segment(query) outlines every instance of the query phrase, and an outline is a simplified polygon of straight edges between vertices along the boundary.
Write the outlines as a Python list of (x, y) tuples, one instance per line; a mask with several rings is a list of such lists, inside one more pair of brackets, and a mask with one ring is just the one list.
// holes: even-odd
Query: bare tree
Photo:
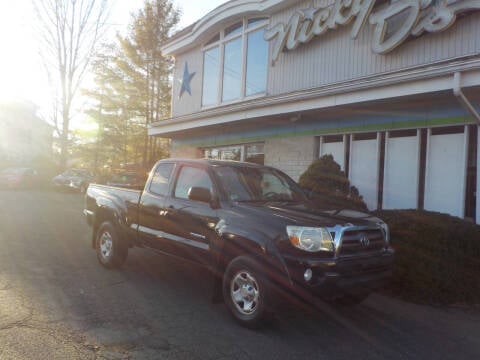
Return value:
[(60, 142), (60, 166), (65, 168), (68, 157), (69, 134), (72, 106), (75, 96), (88, 67), (90, 60), (95, 48), (105, 31), (108, 14), (108, 0), (32, 0), (38, 19), (38, 31), (40, 51), (50, 83), (53, 88), (53, 102), (51, 118), (54, 123)]

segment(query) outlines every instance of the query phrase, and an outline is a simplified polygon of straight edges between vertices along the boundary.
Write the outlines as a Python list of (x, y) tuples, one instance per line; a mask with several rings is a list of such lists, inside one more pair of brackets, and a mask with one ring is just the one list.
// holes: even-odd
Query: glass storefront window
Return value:
[(250, 162), (259, 164), (264, 165), (264, 144), (247, 144), (245, 145), (241, 145), (221, 147), (214, 148), (204, 149), (204, 157), (208, 159), (226, 160), (230, 160)]
[(244, 162), (248, 162), (260, 164), (264, 165), (264, 145), (262, 144), (256, 144), (252, 145), (246, 145), (245, 158)]

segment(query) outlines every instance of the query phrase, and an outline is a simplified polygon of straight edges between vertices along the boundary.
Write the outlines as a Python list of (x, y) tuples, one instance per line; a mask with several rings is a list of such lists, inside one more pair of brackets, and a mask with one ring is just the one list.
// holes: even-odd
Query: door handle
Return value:
[(169, 212), (173, 211), (174, 209), (175, 211), (175, 207), (173, 205), (169, 205), (167, 209), (166, 210), (164, 209), (159, 211), (159, 215), (162, 216), (168, 216)]

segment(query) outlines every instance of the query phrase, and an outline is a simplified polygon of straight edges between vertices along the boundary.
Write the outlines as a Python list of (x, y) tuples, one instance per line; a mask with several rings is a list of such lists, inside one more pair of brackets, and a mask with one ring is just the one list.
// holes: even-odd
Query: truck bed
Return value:
[(87, 195), (95, 195), (94, 198), (97, 198), (99, 194), (102, 198), (106, 198), (114, 200), (117, 200), (121, 199), (122, 201), (129, 202), (138, 203), (141, 195), (141, 190), (134, 189), (121, 187), (112, 186), (96, 184), (90, 184), (88, 190)]
[(117, 215), (126, 222), (124, 231), (126, 231), (131, 238), (131, 242), (136, 240), (136, 228), (129, 228), (130, 224), (138, 224), (138, 205), (142, 191), (111, 186), (95, 184), (90, 184), (87, 190), (85, 201), (85, 214), (87, 217), (87, 221), (90, 225), (97, 226), (108, 218), (104, 218), (104, 209), (117, 209)]

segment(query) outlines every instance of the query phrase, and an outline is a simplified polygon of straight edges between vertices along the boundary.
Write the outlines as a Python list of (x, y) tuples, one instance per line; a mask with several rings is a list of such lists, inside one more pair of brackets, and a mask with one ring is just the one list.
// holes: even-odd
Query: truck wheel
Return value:
[(105, 222), (100, 225), (97, 232), (96, 245), (97, 257), (101, 265), (105, 266), (107, 268), (113, 268), (120, 267), (125, 261), (128, 254), (128, 247), (122, 242), (113, 226), (110, 222)]
[(249, 328), (257, 328), (262, 325), (268, 317), (266, 305), (267, 303), (267, 282), (264, 276), (259, 270), (258, 264), (252, 259), (248, 257), (243, 256), (235, 258), (228, 266), (223, 277), (223, 294), (225, 303), (236, 320), (242, 325)]

